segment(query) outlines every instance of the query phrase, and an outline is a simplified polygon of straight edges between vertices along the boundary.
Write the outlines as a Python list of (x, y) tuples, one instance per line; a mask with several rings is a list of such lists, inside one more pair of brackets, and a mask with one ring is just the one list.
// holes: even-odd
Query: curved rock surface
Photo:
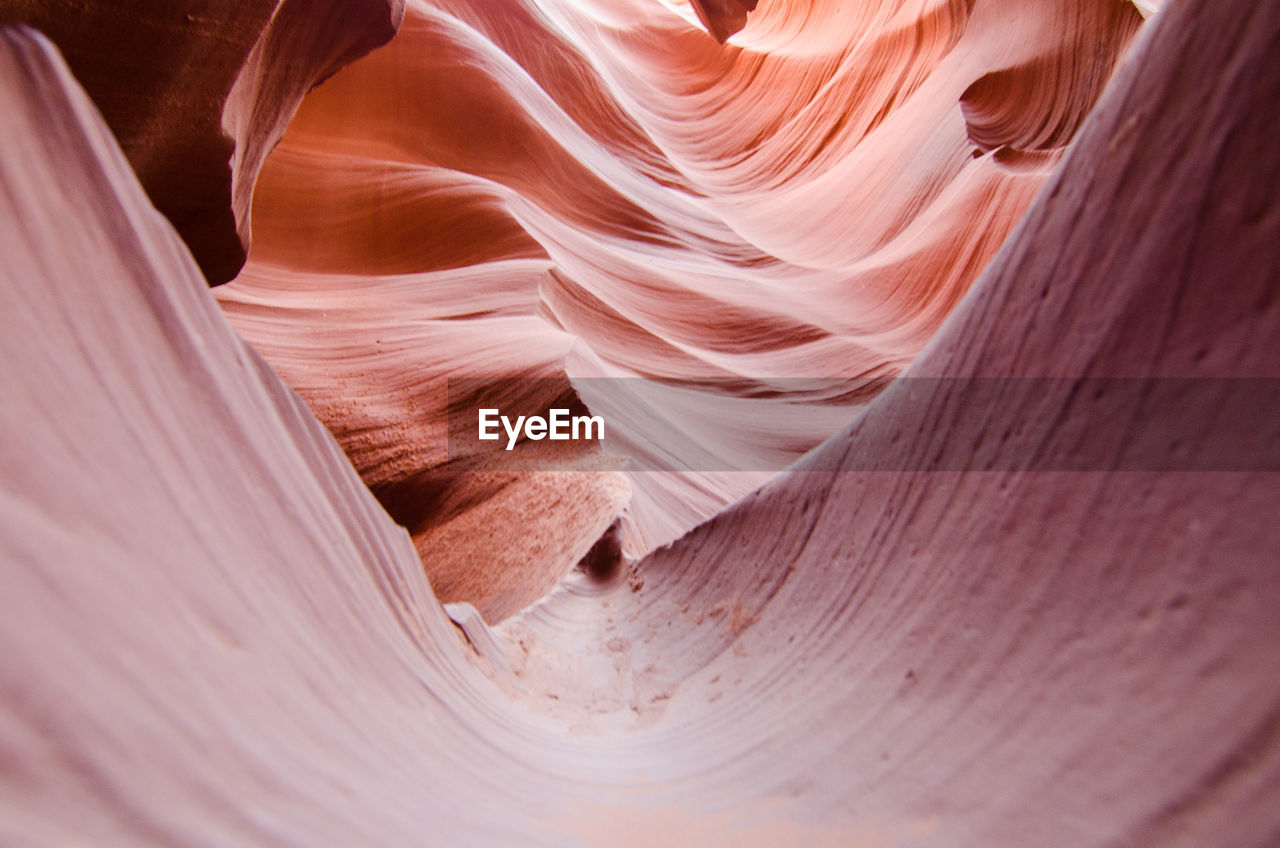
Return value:
[[(31, 32), (0, 31), (0, 231), (6, 261), (0, 265), (0, 569), (0, 840), (7, 844), (536, 845), (1271, 846), (1280, 830), (1280, 577), (1278, 384), (1280, 337), (1280, 150), (1273, 144), (1280, 98), (1280, 8), (1246, 1), (1173, 2), (1158, 13), (1021, 224), (902, 378), (796, 467), (679, 540), (609, 577), (574, 576), (542, 602), (489, 631), (467, 607), (439, 607), (408, 535), (391, 521), (307, 407), (227, 323), (180, 239), (149, 203), (119, 147), (50, 44)], [(351, 270), (309, 277), (299, 300), (357, 298)], [(500, 307), (507, 295), (458, 268), (428, 272)], [(528, 341), (530, 367), (560, 360)], [(542, 328), (530, 336), (549, 351), (564, 339)], [(512, 271), (546, 259), (508, 256)]]
[(249, 203), (259, 168), (308, 90), (344, 65), (390, 39), (403, 13), (403, 0), (155, 0), (55, 2), (47, 0), (0, 0), (0, 25), (22, 23), (35, 27), (54, 41), (110, 126), (153, 203), (173, 223), (213, 286), (231, 280), (243, 265), (249, 241)]
[[(838, 429), (918, 353), (1026, 208), (1095, 100), (1142, 19), (1132, 5), (1114, 0), (910, 3), (773, 3), (760, 8), (726, 47), (656, 1), (411, 0), (398, 38), (310, 94), (263, 173), (254, 205), (254, 249), (244, 274), (217, 294), (233, 323), (317, 412), (385, 505), (413, 529), (429, 573), (448, 600), (470, 600), (493, 616), (526, 604), (567, 571), (614, 518), (626, 490), (624, 548), (634, 557), (672, 540), (760, 484)], [(505, 540), (480, 559), (417, 522), (442, 495), (457, 504), (486, 504), (482, 481), (442, 469), (446, 377), (484, 382), (499, 396), (532, 378), (568, 377), (589, 409), (604, 415), (614, 448), (634, 458), (626, 483), (587, 477), (579, 494), (555, 504), (531, 494), (526, 532), (543, 543), (523, 546), (524, 591), (487, 599), (482, 588), (510, 571)], [(699, 5), (702, 15), (740, 25), (736, 2)], [(492, 526), (484, 511), (457, 519), (467, 526)]]

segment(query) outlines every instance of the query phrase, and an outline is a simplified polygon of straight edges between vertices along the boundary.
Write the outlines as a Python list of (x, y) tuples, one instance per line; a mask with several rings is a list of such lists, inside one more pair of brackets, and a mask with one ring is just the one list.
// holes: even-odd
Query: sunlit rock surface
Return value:
[[(0, 841), (17, 845), (406, 845), (1271, 846), (1280, 830), (1280, 588), (1278, 372), (1280, 337), (1280, 152), (1273, 143), (1280, 99), (1280, 8), (1240, 0), (1173, 2), (1156, 14), (1024, 220), (899, 380), (797, 467), (665, 548), (602, 579), (576, 573), (540, 603), (489, 631), (466, 606), (439, 607), (409, 535), (393, 523), (305, 404), (227, 324), (182, 240), (149, 203), (125, 156), (50, 44), (27, 31), (0, 34), (0, 207), (1, 229), (0, 404)], [(312, 272), (280, 262), (235, 300), (239, 322), (271, 280), (305, 312), (361, 296), (354, 277), (417, 294), (413, 270)], [(511, 295), (465, 262), (434, 273), (448, 309), (462, 309), (462, 288), (524, 323)], [(568, 329), (528, 324), (525, 362), (556, 372)], [(970, 97), (1023, 140), (1042, 137), (1005, 100)], [(543, 266), (514, 230), (510, 271)], [(273, 327), (279, 305), (263, 304), (258, 329)], [(304, 346), (279, 323), (280, 350)], [(968, 138), (958, 99), (953, 130)]]
[[(448, 600), (477, 600), (484, 612), (514, 611), (567, 571), (615, 516), (626, 491), (624, 545), (633, 557), (670, 541), (761, 483), (838, 429), (915, 356), (992, 256), (1062, 154), (1143, 19), (1130, 4), (1117, 1), (776, 3), (762, 5), (729, 46), (721, 46), (670, 7), (650, 0), (410, 1), (397, 39), (310, 94), (263, 173), (254, 204), (254, 248), (244, 274), (218, 293), (233, 323), (317, 412), (385, 505), (414, 531), (425, 565)], [(575, 482), (579, 494), (555, 503), (531, 492), (522, 525), (541, 544), (523, 546), (524, 593), (484, 598), (511, 569), (501, 537), (478, 559), (422, 518), (442, 496), (461, 506), (455, 521), (470, 536), (494, 523), (482, 479), (443, 469), (446, 379), (488, 381), (496, 398), (521, 392), (527, 378), (567, 376), (588, 408), (605, 416), (613, 441), (638, 460), (625, 485), (599, 475)], [(656, 410), (639, 408), (622, 381), (653, 380)]]

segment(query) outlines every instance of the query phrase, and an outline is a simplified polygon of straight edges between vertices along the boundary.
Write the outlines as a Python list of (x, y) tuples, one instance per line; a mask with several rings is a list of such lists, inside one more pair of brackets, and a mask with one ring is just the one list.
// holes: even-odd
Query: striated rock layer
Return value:
[(212, 285), (232, 280), (244, 263), (249, 237), (249, 203), (259, 169), (304, 95), (313, 86), (349, 62), (390, 39), (403, 15), (403, 0), (132, 0), (126, 4), (91, 0), (0, 0), (0, 25), (24, 23), (37, 28), (56, 43), (111, 128), (155, 206), (175, 225)]
[[(1276, 132), (1280, 69), (1271, 46), (1280, 31), (1280, 12), (1250, 5), (1174, 3), (1161, 17), (1020, 229), (917, 362), (854, 423), (787, 475), (641, 563), (642, 592), (572, 585), (501, 629), (521, 646), (515, 670), (601, 729), (630, 705), (642, 751), (661, 750), (670, 774), (681, 773), (670, 807), (612, 814), (586, 803), (576, 813), (597, 823), (624, 818), (639, 845), (673, 841), (688, 833), (673, 816), (765, 830), (764, 844), (1049, 845), (1271, 845), (1280, 831), (1280, 681), (1279, 571), (1280, 535), (1268, 517), (1280, 494), (1280, 428), (1275, 380), (1280, 374), (1280, 291), (1276, 284), (1280, 155), (1264, 141)], [(1055, 454), (1059, 470), (1024, 470)]]
[[(233, 323), (318, 413), (384, 504), (413, 531), (429, 573), (447, 598), (472, 600), (496, 617), (541, 595), (614, 519), (626, 494), (625, 548), (634, 557), (669, 541), (758, 485), (838, 429), (916, 355), (1010, 231), (1080, 125), (1142, 20), (1133, 5), (1115, 0), (764, 3), (728, 47), (719, 45), (679, 14), (654, 0), (446, 0), (410, 0), (398, 38), (311, 94), (263, 172), (254, 204), (254, 249), (244, 273), (218, 295)], [(495, 398), (530, 392), (526, 380), (567, 376), (588, 409), (604, 415), (614, 447), (635, 459), (625, 484), (599, 476), (578, 481), (571, 497), (549, 504), (535, 473), (503, 488), (536, 545), (521, 545), (522, 591), (494, 598), (485, 588), (513, 570), (511, 541), (499, 533), (481, 555), (437, 536), (438, 501), (464, 505), (449, 520), (475, 540), (509, 508), (488, 505), (487, 479), (458, 474), (445, 461), (446, 378), (486, 383)]]
[[(556, 845), (1271, 846), (1280, 832), (1280, 618), (1280, 531), (1270, 517), (1280, 496), (1279, 418), (1272, 403), (1238, 405), (1232, 386), (1267, 387), (1277, 374), (1280, 151), (1275, 144), (1280, 8), (1246, 1), (1174, 2), (1160, 12), (1027, 218), (902, 381), (790, 473), (609, 583), (577, 579), (492, 633), (461, 609), (468, 642), (441, 613), (406, 534), (388, 519), (304, 405), (224, 321), (180, 239), (148, 203), (119, 148), (48, 42), (28, 32), (0, 34), (0, 215), (3, 219), (0, 444), (0, 842), (43, 845)], [(1020, 457), (1089, 457), (1088, 470), (1026, 470)], [(1007, 402), (974, 404), (974, 376), (995, 380)], [(1230, 471), (1192, 471), (1201, 456), (1251, 459)], [(1119, 378), (1161, 378), (1134, 394), (1098, 392)], [(922, 405), (912, 381), (946, 376)], [(1017, 376), (1049, 390), (1019, 394)]]

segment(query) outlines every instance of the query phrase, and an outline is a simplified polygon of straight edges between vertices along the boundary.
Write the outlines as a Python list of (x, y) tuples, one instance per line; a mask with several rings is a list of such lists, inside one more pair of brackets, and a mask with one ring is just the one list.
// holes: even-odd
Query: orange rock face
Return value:
[[(693, 28), (694, 10), (680, 3), (457, 3), (411, 4), (402, 36), (314, 93), (263, 172), (254, 209), (254, 251), (241, 279), (215, 292), (54, 44), (27, 28), (0, 32), (0, 581), (0, 843), (20, 845), (321, 845), (962, 846), (1273, 845), (1280, 828), (1280, 526), (1280, 305), (1279, 7), (1240, 0), (1168, 3), (1119, 59), (1138, 22), (1127, 4), (1060, 4), (763, 2), (725, 47)], [(656, 430), (637, 415), (620, 435), (637, 451), (680, 453), (708, 433), (763, 485), (638, 561), (621, 552), (687, 526), (746, 482), (705, 466), (621, 472), (600, 446), (540, 441), (489, 454), (452, 439), (453, 418), (475, 404), (603, 410), (630, 397), (597, 373), (641, 378), (687, 416)], [(899, 94), (873, 106), (841, 95), (843, 74)], [(849, 390), (836, 399), (797, 394), (797, 376)], [(797, 462), (775, 475), (759, 456), (778, 444)], [(559, 580), (564, 561), (584, 554), (583, 570)], [(437, 97), (407, 98), (405, 78)]]
[[(839, 428), (916, 355), (1013, 226), (1094, 103), (1142, 18), (1131, 5), (1108, 0), (1019, 4), (1015, 12), (999, 3), (869, 4), (853, 13), (830, 3), (768, 5), (724, 48), (660, 3), (410, 2), (398, 38), (310, 95), (264, 171), (254, 205), (254, 251), (243, 275), (218, 293), (233, 323), (316, 410), (386, 506), (412, 529), (430, 575), (447, 600), (472, 600), (487, 614), (509, 613), (538, 597), (581, 556), (625, 504), (625, 549), (635, 557), (675, 538), (767, 479)], [(538, 545), (520, 545), (524, 590), (486, 600), (512, 571), (505, 537), (479, 558), (424, 518), (441, 498), (468, 507), (449, 519), (471, 537), (496, 524), (487, 507), (490, 483), (446, 468), (441, 430), (450, 378), (487, 382), (498, 397), (530, 378), (567, 378), (585, 404), (609, 421), (612, 442), (637, 461), (625, 482), (589, 475), (567, 501), (532, 493), (521, 524)], [(699, 5), (699, 15), (741, 28), (745, 4)]]

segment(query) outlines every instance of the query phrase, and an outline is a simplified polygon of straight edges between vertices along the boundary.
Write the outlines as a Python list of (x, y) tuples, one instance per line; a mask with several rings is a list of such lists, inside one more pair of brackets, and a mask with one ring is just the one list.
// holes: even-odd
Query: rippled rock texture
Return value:
[[(1047, 55), (1011, 13), (990, 24), (997, 61), (971, 59), (973, 73), (907, 77), (947, 89), (949, 106), (897, 124), (898, 149), (830, 140), (836, 160), (880, 162), (863, 174), (835, 160), (802, 191), (752, 165), (749, 93), (726, 124), (672, 121), (653, 105), (682, 74), (637, 78), (646, 51), (684, 55), (589, 6), (539, 7), (576, 46), (611, 39), (557, 84), (596, 87), (572, 115), (509, 58), (523, 48), (555, 67), (563, 57), (516, 25), (520, 6), (485, 5), (493, 30), (449, 23), (470, 6), (410, 6), (402, 36), (314, 93), (261, 175), (250, 264), (216, 302), (179, 233), (151, 205), (131, 163), (51, 42), (26, 29), (0, 33), (1, 312), (0, 425), (0, 842), (24, 845), (535, 845), (1272, 846), (1280, 829), (1280, 598), (1276, 381), (1280, 379), (1280, 151), (1275, 147), (1280, 10), (1268, 4), (1172, 2), (1152, 17), (1091, 113), (1097, 75), (1070, 86)], [(422, 561), (425, 546), (386, 512), (455, 518), (453, 543), (481, 550), (505, 533), (528, 553), (599, 534), (642, 485), (585, 449), (560, 458), (575, 470), (490, 469), (456, 485), (438, 443), (443, 396), (426, 384), (468, 371), (493, 397), (531, 385), (555, 397), (604, 368), (692, 380), (712, 365), (760, 382), (802, 351), (899, 379), (862, 397), (838, 431), (786, 472), (646, 558), (609, 568), (617, 535), (541, 601), (490, 628), (465, 604), (441, 608)], [(651, 7), (699, 67), (734, 49), (734, 68), (771, 42), (802, 63), (800, 33), (845, 44), (832, 9), (793, 1), (762, 5), (725, 47)], [(349, 97), (384, 62), (439, 70), (439, 110), (458, 95), (456, 148), (388, 84)], [(529, 94), (541, 111), (501, 113), (550, 139), (542, 149), (483, 116), (494, 78)], [(849, 323), (832, 292), (877, 290), (863, 330), (797, 341), (791, 326)], [(764, 60), (740, 82), (768, 115), (770, 86), (802, 85)], [(978, 3), (910, 5), (912, 14), (970, 15), (956, 43), (981, 30)], [(396, 51), (436, 27), (485, 49)], [(1028, 119), (1030, 85), (1054, 94), (1056, 126)], [(434, 192), (451, 236), (416, 229)], [(1100, 3), (1074, 13), (1095, 28), (1130, 8)], [(551, 571), (537, 567), (492, 597), (508, 603)], [(679, 97), (733, 106), (728, 91), (693, 84)], [(653, 509), (681, 500), (687, 477), (668, 474)], [(738, 152), (710, 165), (692, 155), (714, 141)], [(569, 157), (554, 128), (586, 125)], [(845, 201), (899, 215), (838, 216)], [(1082, 53), (1109, 70), (1121, 49)], [(463, 568), (481, 588), (503, 572)], [(507, 524), (467, 526), (486, 507)], [(747, 348), (717, 336), (736, 322)], [(927, 53), (927, 27), (905, 27)], [(515, 365), (541, 381), (509, 380)]]
[[(1044, 0), (1034, 3), (776, 3), (760, 8), (729, 46), (721, 46), (674, 11), (653, 1), (411, 0), (395, 42), (338, 75), (308, 98), (264, 170), (254, 204), (254, 249), (244, 274), (218, 294), (234, 324), (318, 413), (392, 515), (409, 527), (441, 596), (476, 602), (492, 621), (536, 599), (583, 555), (624, 504), (624, 547), (634, 557), (672, 540), (758, 485), (834, 432), (910, 362), (968, 288), (1030, 202), (1098, 96), (1142, 19), (1132, 5), (1114, 0)], [(485, 383), (496, 402), (528, 391), (528, 379), (567, 380), (590, 409), (604, 414), (614, 443), (655, 471), (573, 478), (459, 476), (443, 453), (448, 379)], [(639, 408), (620, 380), (649, 380), (661, 412)], [(705, 18), (744, 5), (700, 4)], [(515, 532), (508, 518), (513, 502), (526, 513)], [(797, 387), (816, 377), (821, 390)]]

